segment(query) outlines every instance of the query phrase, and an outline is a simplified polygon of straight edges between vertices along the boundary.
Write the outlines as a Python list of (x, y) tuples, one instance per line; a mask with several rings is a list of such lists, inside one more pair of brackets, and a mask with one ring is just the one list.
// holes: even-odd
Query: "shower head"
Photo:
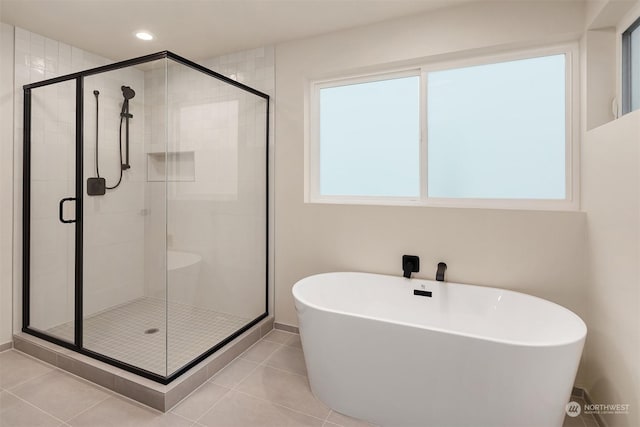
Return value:
[(127, 100), (132, 99), (135, 95), (135, 91), (131, 88), (128, 86), (122, 86), (121, 89), (125, 100)]

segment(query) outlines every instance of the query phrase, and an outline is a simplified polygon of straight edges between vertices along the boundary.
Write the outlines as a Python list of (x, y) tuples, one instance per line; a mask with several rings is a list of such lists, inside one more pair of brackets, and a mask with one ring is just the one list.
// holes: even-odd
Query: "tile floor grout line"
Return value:
[[(42, 364), (56, 368), (56, 366), (48, 362), (31, 355), (16, 348), (11, 348), (13, 349), (7, 350), (17, 353), (21, 356), (23, 356), (29, 359), (39, 363)], [(44, 348), (49, 351), (53, 351), (50, 349), (42, 346), (38, 344), (32, 343), (29, 344), (33, 344), (39, 348)]]
[(58, 369), (57, 367), (41, 360), (33, 357), (29, 355), (18, 350), (16, 350), (20, 356), (24, 356), (35, 361), (46, 365), (51, 368), (51, 371), (46, 372), (15, 384), (9, 388), (4, 388), (4, 390), (9, 391), (13, 389), (23, 385), (28, 382), (42, 377), (52, 372), (53, 371)]
[[(231, 388), (210, 382), (211, 381), (207, 380), (186, 396), (166, 412), (167, 413), (171, 412), (172, 414), (177, 415), (188, 420), (188, 421), (197, 422), (197, 418), (195, 421), (180, 415), (174, 412), (174, 409), (178, 407), (183, 403), (187, 401), (189, 397), (190, 397), (199, 390), (208, 384), (217, 386), (226, 389), (223, 395), (217, 400), (221, 400), (225, 396), (232, 390)], [(215, 404), (217, 402), (217, 401), (213, 403)]]
[(73, 416), (67, 420), (64, 420), (65, 424), (81, 415), (87, 411), (93, 408), (107, 400), (108, 398), (112, 397), (111, 395), (107, 395), (107, 396), (94, 404), (86, 408)]
[[(276, 352), (281, 346), (282, 348), (282, 344), (278, 343), (275, 343), (271, 341), (266, 341), (273, 344), (277, 344), (277, 347), (265, 356), (263, 360), (260, 362), (253, 361), (249, 359), (244, 358), (244, 360), (247, 360), (252, 362), (257, 363), (260, 365), (262, 364)], [(256, 346), (263, 341), (262, 339), (258, 341), (252, 346), (244, 352), (242, 353), (240, 357), (245, 354), (254, 347)]]
[(43, 413), (53, 418), (63, 424), (65, 424), (65, 421), (59, 418), (45, 410), (28, 401), (13, 393), (9, 390), (4, 391), (8, 393), (19, 400), (25, 403)]
[[(29, 359), (37, 362), (43, 364), (54, 367), (57, 367), (48, 362), (31, 355), (20, 350), (14, 347), (14, 348), (8, 350), (8, 351), (12, 351), (18, 353), (19, 355), (24, 356)], [(49, 351), (53, 350), (35, 343), (30, 343), (39, 348), (43, 348)]]
[(199, 424), (199, 422), (204, 416), (210, 412), (232, 391), (231, 389), (227, 391), (217, 400), (199, 417), (193, 422)]
[(176, 416), (184, 420), (192, 423), (192, 425), (196, 423), (198, 421), (194, 421), (186, 417), (176, 413), (172, 411), (168, 411), (164, 413), (163, 412), (162, 417), (164, 417), (168, 414), (170, 414), (174, 416)]
[[(238, 389), (237, 387), (256, 371), (259, 367), (268, 367), (287, 373), (291, 372), (266, 365), (266, 361), (278, 350), (285, 346), (283, 343), (279, 343), (267, 340), (266, 341), (273, 343), (278, 344), (276, 348), (264, 358), (262, 362), (259, 363), (248, 359), (244, 359), (242, 356), (252, 348), (265, 339), (263, 338), (242, 353), (225, 367), (225, 368), (231, 365), (236, 359), (242, 359), (248, 362), (256, 364), (256, 366), (245, 376), (231, 387), (230, 391), (234, 391), (241, 394), (284, 408), (305, 416), (311, 417), (324, 422), (326, 420), (315, 416), (287, 406), (245, 392)], [(194, 422), (198, 424), (203, 417), (214, 409), (229, 393), (228, 391), (219, 399)], [(215, 377), (214, 375), (209, 381), (213, 381)], [(331, 410), (329, 407), (329, 413), (327, 417), (331, 414)], [(292, 374), (300, 376), (299, 374)]]
[(287, 342), (294, 336), (298, 334), (296, 334), (284, 331), (281, 332), (292, 336), (288, 337), (286, 342), (280, 342), (270, 339), (267, 337), (273, 330), (266, 335), (262, 339), (266, 341), (273, 342), (280, 344), (287, 345)]
[[(257, 370), (261, 365), (257, 363), (253, 362), (251, 363), (255, 363), (256, 366), (253, 367), (247, 375), (246, 375), (238, 381), (233, 384), (232, 389), (232, 390), (237, 391), (238, 391), (237, 387), (243, 382)], [(246, 362), (246, 359), (242, 359), (245, 360)]]
[[(176, 408), (188, 399), (195, 392), (206, 384), (209, 383), (221, 387), (229, 389), (223, 396), (224, 397), (230, 391), (235, 391), (237, 385), (243, 381), (262, 365), (258, 364), (260, 363), (243, 358), (243, 355), (246, 353), (259, 343), (264, 340), (264, 338), (259, 340), (237, 356), (228, 363), (221, 369), (197, 388), (182, 399), (176, 404), (168, 411), (173, 413), (173, 409)], [(249, 373), (237, 382), (237, 384), (234, 384), (230, 387), (224, 385), (216, 384), (214, 380), (216, 376), (234, 363), (239, 360), (242, 360), (256, 365)], [(215, 404), (204, 413), (209, 411)], [(194, 422), (198, 422), (197, 420)]]
[(277, 370), (281, 372), (306, 378), (308, 381), (308, 376), (290, 371), (283, 368), (271, 366), (272, 365), (263, 364), (265, 365), (261, 365), (261, 366)]
[(132, 404), (132, 405), (142, 409), (151, 411), (161, 415), (166, 413), (145, 404), (141, 402), (128, 397), (122, 394), (115, 392), (109, 397), (120, 399), (128, 402)]
[[(15, 350), (20, 354), (52, 367), (52, 370), (27, 380), (21, 382), (13, 386), (12, 389), (26, 384), (31, 381), (42, 378), (47, 375), (56, 372), (73, 377), (86, 384), (93, 386), (107, 394), (107, 396), (95, 404), (73, 416), (67, 420), (62, 421), (64, 424), (89, 409), (101, 403), (110, 397), (114, 395), (114, 392), (99, 385), (89, 381), (70, 372), (63, 370), (56, 366), (51, 365), (47, 362), (42, 361), (22, 352), (18, 350)], [(8, 389), (2, 389), (28, 403), (30, 403)], [(31, 405), (52, 416), (52, 414), (34, 404)], [(59, 419), (55, 415), (54, 418)]]
[(237, 390), (238, 393), (243, 394), (252, 398), (266, 402), (273, 405), (281, 407), (305, 416), (313, 418), (317, 420), (324, 421), (324, 419), (301, 411), (301, 410), (290, 407), (270, 400), (262, 397), (255, 396), (249, 393), (243, 391)]
[(212, 384), (225, 387), (214, 383), (213, 381), (217, 374), (221, 372), (228, 367), (233, 363), (239, 359), (252, 363), (257, 365), (251, 369), (251, 371), (240, 380), (233, 384), (231, 388), (219, 399), (215, 402), (197, 419), (196, 419), (195, 423), (199, 423), (200, 420), (215, 407), (217, 406), (220, 401), (232, 391), (240, 392), (236, 387), (245, 380), (262, 365), (261, 364), (251, 360), (245, 359), (241, 357), (264, 339), (260, 339), (246, 350), (239, 355), (228, 364), (215, 375), (210, 378), (207, 382), (211, 382)]
[(46, 372), (44, 373), (28, 379), (15, 384), (11, 388), (7, 388), (3, 390), (10, 391), (19, 387), (20, 387), (33, 380), (39, 379), (50, 373), (51, 371), (50, 372)]
[[(331, 413), (332, 409), (330, 407), (328, 413), (324, 420), (320, 418), (310, 414), (305, 413), (297, 409), (292, 408), (285, 405), (279, 404), (270, 400), (262, 398), (240, 390), (236, 389), (236, 386), (243, 382), (256, 370), (260, 367), (265, 367), (277, 370), (278, 371), (294, 375), (305, 378), (308, 382), (308, 376), (291, 372), (284, 369), (279, 368), (268, 365), (267, 364), (268, 359), (277, 351), (286, 345), (278, 342), (278, 347), (272, 351), (269, 355), (264, 358), (262, 362), (257, 365), (248, 375), (235, 386), (234, 385), (234, 390), (245, 395), (265, 401), (282, 407), (304, 415), (312, 417), (316, 419), (322, 420), (323, 422), (327, 420)], [(315, 399), (317, 398), (312, 394)]]
[(58, 367), (55, 367), (55, 370), (62, 374), (70, 376), (78, 381), (97, 388), (102, 391), (110, 395), (119, 394), (113, 390), (109, 389), (82, 377)]
[[(212, 379), (220, 372), (228, 366), (227, 364), (225, 367), (212, 376), (208, 378), (202, 383), (172, 406), (169, 410), (170, 411), (174, 408), (178, 407), (180, 405), (184, 402), (190, 397), (197, 391), (204, 387), (206, 385), (210, 383), (213, 384)], [(230, 387), (222, 386), (221, 387), (229, 388)]]
[[(209, 382), (213, 384), (220, 385), (215, 383), (214, 380), (217, 376), (234, 363), (240, 360), (255, 364), (257, 366), (253, 368), (247, 376), (251, 374), (251, 373), (260, 365), (255, 362), (253, 362), (243, 358), (242, 357), (243, 352), (227, 364), (221, 369), (217, 371), (214, 375), (209, 378), (208, 378), (206, 382)], [(235, 387), (235, 385), (231, 386), (232, 387), (222, 386), (229, 388), (233, 390)], [(247, 377), (243, 377), (240, 381), (244, 380)]]
[(261, 367), (265, 366), (260, 363), (252, 362), (256, 364), (255, 365), (250, 371), (250, 372), (238, 381), (234, 383), (233, 388), (233, 390), (239, 391), (238, 387)]
[(259, 366), (266, 367), (274, 369), (277, 369), (281, 371), (288, 372), (288, 371), (276, 368), (267, 364), (267, 362), (273, 354), (285, 346), (279, 342), (278, 345), (276, 349), (275, 349), (263, 359), (264, 360), (257, 365)]
[(261, 363), (262, 364), (266, 365), (266, 362), (278, 351), (283, 347), (284, 347), (284, 345), (280, 343), (277, 343), (277, 346), (265, 357)]
[[(323, 421), (323, 426), (327, 423), (330, 416), (333, 411), (330, 407), (328, 414), (323, 420), (317, 417), (287, 406), (270, 401), (236, 389), (236, 386), (245, 380), (256, 370), (261, 366), (271, 368), (286, 373), (303, 377), (308, 380), (308, 376), (289, 371), (288, 370), (268, 365), (267, 362), (272, 355), (277, 351), (284, 347), (299, 348), (295, 346), (290, 346), (284, 343), (280, 343), (273, 341), (265, 340), (274, 343), (279, 344), (277, 348), (273, 350), (273, 352), (266, 356), (263, 361), (256, 366), (248, 375), (235, 385), (233, 389), (243, 394), (266, 401), (285, 408), (304, 415), (319, 419)], [(298, 334), (289, 333), (293, 336)], [(336, 423), (330, 423), (330, 424), (340, 425)], [(317, 398), (312, 394), (315, 399)], [(263, 338), (261, 341), (266, 339)], [(283, 331), (287, 333), (289, 332)], [(253, 345), (259, 344), (257, 343)]]
[(287, 347), (294, 348), (302, 350), (302, 348), (295, 345), (293, 345), (285, 343), (286, 344), (282, 344)]

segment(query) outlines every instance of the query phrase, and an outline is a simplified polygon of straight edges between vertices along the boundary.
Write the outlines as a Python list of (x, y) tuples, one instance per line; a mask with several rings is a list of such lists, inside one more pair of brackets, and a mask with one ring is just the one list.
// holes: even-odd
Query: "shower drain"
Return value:
[(153, 334), (158, 332), (160, 330), (157, 328), (152, 328), (145, 330), (144, 333), (147, 334)]

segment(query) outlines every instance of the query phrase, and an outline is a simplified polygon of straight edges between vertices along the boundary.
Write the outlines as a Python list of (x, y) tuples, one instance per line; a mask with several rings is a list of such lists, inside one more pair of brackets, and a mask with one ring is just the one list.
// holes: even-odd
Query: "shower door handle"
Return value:
[(71, 220), (65, 220), (63, 215), (63, 211), (64, 203), (68, 201), (74, 201), (77, 199), (72, 197), (68, 197), (60, 200), (59, 205), (59, 218), (60, 222), (65, 223), (75, 223), (76, 221), (75, 219)]

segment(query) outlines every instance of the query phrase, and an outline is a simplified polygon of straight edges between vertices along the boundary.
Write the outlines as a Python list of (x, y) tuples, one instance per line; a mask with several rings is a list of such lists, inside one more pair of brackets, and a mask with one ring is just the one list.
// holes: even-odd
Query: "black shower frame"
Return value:
[[(23, 225), (22, 230), (23, 238), (22, 275), (23, 280), (22, 309), (22, 331), (29, 334), (157, 382), (166, 385), (235, 339), (269, 315), (269, 199), (269, 138), (270, 96), (169, 51), (163, 51), (83, 71), (28, 84), (23, 86), (24, 97), (23, 116)], [(265, 230), (267, 238), (265, 248), (265, 312), (169, 376), (163, 376), (90, 350), (83, 347), (83, 193), (84, 189), (83, 164), (83, 85), (85, 77), (162, 59), (169, 59), (260, 97), (266, 100), (265, 162), (266, 168), (265, 186), (266, 194), (266, 210)], [(74, 322), (75, 334), (73, 343), (52, 336), (30, 327), (30, 222), (31, 172), (31, 89), (73, 80), (76, 82), (75, 137), (76, 151), (75, 199), (75, 228), (75, 301)]]

